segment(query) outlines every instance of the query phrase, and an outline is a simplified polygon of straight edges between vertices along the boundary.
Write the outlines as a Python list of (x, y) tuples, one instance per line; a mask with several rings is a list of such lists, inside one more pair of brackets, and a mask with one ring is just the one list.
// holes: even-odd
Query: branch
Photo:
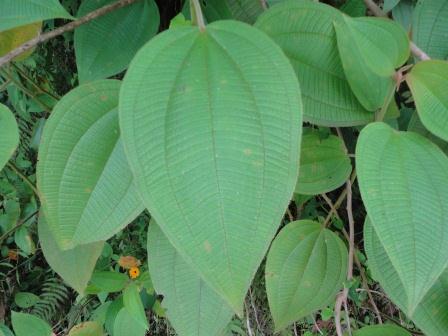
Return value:
[[(373, 0), (364, 0), (364, 2), (366, 6), (374, 15), (374, 16), (381, 17), (388, 17), (387, 13), (382, 10)], [(412, 54), (421, 60), (430, 60), (430, 57), (414, 43), (415, 42), (410, 41), (410, 46)]]
[(31, 49), (35, 47), (39, 44), (47, 41), (53, 38), (73, 30), (86, 23), (106, 14), (115, 10), (129, 5), (137, 1), (138, 0), (119, 0), (112, 4), (107, 5), (89, 13), (86, 15), (80, 18), (56, 29), (40, 35), (24, 43), (10, 52), (4, 56), (0, 58), (0, 68), (12, 61), (16, 57)]

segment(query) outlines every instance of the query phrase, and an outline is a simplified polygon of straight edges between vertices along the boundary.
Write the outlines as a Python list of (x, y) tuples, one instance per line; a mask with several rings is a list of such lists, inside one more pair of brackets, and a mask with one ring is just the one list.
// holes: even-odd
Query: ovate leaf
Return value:
[(348, 126), (364, 124), (374, 119), (373, 114), (364, 109), (352, 92), (344, 72), (338, 52), (333, 22), (342, 22), (343, 18), (342, 13), (330, 6), (324, 4), (303, 0), (291, 0), (273, 7), (260, 16), (255, 25), (273, 39), (283, 50), (291, 62), (300, 82), (304, 104), (304, 120), (315, 124), (327, 126)]
[[(158, 32), (160, 18), (157, 6), (153, 0), (143, 0), (116, 10), (112, 13), (91, 21), (75, 30), (74, 41), (77, 67), (80, 82), (83, 83), (112, 76), (126, 69), (139, 48)], [(82, 16), (101, 7), (112, 3), (117, 0), (99, 0), (82, 2), (77, 15)]]
[(352, 167), (343, 142), (338, 136), (331, 135), (326, 138), (321, 138), (318, 132), (309, 132), (304, 134), (302, 139), (299, 175), (295, 191), (296, 193), (310, 195), (315, 195), (327, 192), (335, 189), (341, 186), (347, 179), (351, 173)]
[(391, 325), (376, 325), (374, 326), (367, 326), (355, 331), (353, 334), (355, 336), (407, 336), (412, 336), (409, 332), (404, 329), (397, 326)]
[(184, 260), (168, 240), (156, 223), (152, 221), (149, 226), (148, 237), (148, 261), (153, 283), (158, 294), (163, 295), (162, 305), (166, 309), (168, 318), (171, 324), (180, 336), (198, 335), (196, 336), (220, 335), (232, 318), (233, 311), (221, 297), (209, 286), (199, 276)]
[(91, 280), (92, 285), (93, 285), (101, 291), (111, 293), (115, 292), (119, 292), (124, 289), (129, 279), (126, 274), (117, 272), (109, 271), (97, 271), (93, 273)]
[(350, 16), (355, 17), (365, 16), (366, 15), (366, 11), (367, 9), (364, 1), (362, 0), (347, 0), (340, 8), (341, 11)]
[(443, 59), (448, 59), (448, 0), (419, 0), (416, 5), (412, 19), (413, 28), (412, 32), (413, 40), (416, 44), (432, 58)]
[(70, 331), (68, 335), (69, 336), (103, 336), (104, 334), (102, 326), (97, 322), (92, 321), (88, 321), (79, 324), (73, 327)]
[(33, 306), (40, 300), (39, 296), (36, 295), (32, 293), (26, 292), (17, 292), (14, 297), (14, 301), (18, 307), (25, 309), (29, 308)]
[(220, 21), (210, 24), (203, 33), (196, 27), (177, 28), (160, 34), (141, 49), (132, 63), (125, 78), (120, 96), (120, 123), (127, 156), (144, 203), (168, 238), (188, 263), (203, 276), (204, 280), (224, 297), (236, 312), (241, 313), (244, 296), (278, 226), (292, 194), (298, 173), (298, 168), (302, 109), (298, 82), (288, 60), (277, 46), (265, 35), (253, 27), (234, 21)]
[(56, 18), (74, 19), (61, 5), (58, 0), (1, 0), (0, 3), (0, 31), (7, 30), (16, 27), (40, 21)]
[(145, 336), (147, 330), (143, 326), (135, 321), (134, 317), (130, 314), (128, 310), (124, 308), (122, 308), (117, 315), (114, 322), (113, 332), (113, 336), (130, 336), (128, 335), (137, 336)]
[(12, 311), (11, 316), (11, 320), (14, 331), (17, 336), (31, 336), (29, 335), (38, 336), (52, 336), (52, 330), (50, 326), (46, 322), (39, 318), (33, 315), (29, 314), (21, 313)]
[(37, 182), (41, 195), (42, 205), (48, 225), (54, 237), (62, 249), (72, 248), (77, 245), (108, 239), (133, 220), (144, 209), (133, 184), (133, 178), (127, 163), (118, 128), (118, 93), (121, 82), (113, 80), (104, 80), (80, 86), (70, 92), (58, 102), (45, 126), (39, 152), (39, 161), (37, 167)]
[(431, 60), (417, 63), (413, 68), (406, 78), (414, 98), (416, 107), (421, 121), (426, 128), (435, 135), (448, 142), (448, 61)]
[(43, 216), (41, 214), (38, 224), (38, 231), (39, 239), (45, 259), (53, 270), (60, 275), (62, 279), (79, 293), (83, 294), (88, 282), (91, 277), (97, 260), (101, 254), (104, 243), (100, 242), (92, 243), (83, 245), (67, 250), (61, 250), (55, 240)]
[(19, 248), (27, 255), (34, 254), (36, 248), (34, 243), (28, 230), (29, 229), (24, 226), (22, 226), (14, 232), (14, 241)]
[[(35, 37), (39, 34), (42, 26), (42, 22), (37, 22), (31, 24), (15, 28), (0, 32), (0, 57), (6, 54), (16, 48), (22, 44)], [(34, 49), (32, 49), (18, 56), (13, 59), (15, 61), (19, 61), (24, 59), (31, 55)]]
[(356, 149), (356, 159), (359, 183), (362, 198), (379, 239), (385, 250), (394, 270), (398, 275), (406, 297), (403, 308), (411, 316), (448, 265), (448, 238), (446, 222), (448, 218), (448, 206), (446, 202), (446, 196), (448, 192), (448, 159), (438, 147), (425, 138), (417, 134), (408, 132), (398, 132), (383, 123), (373, 123), (362, 130)]
[(448, 268), (439, 276), (423, 299), (412, 312), (407, 310), (406, 306), (408, 299), (403, 284), (388, 255), (378, 237), (370, 221), (367, 220), (364, 227), (364, 235), (365, 247), (368, 258), (368, 264), (374, 278), (380, 283), (387, 294), (393, 301), (396, 304), (428, 335), (435, 336), (444, 336), (448, 327), (448, 304)]
[(140, 297), (140, 291), (137, 285), (133, 281), (123, 290), (123, 301), (125, 309), (127, 309), (131, 316), (133, 316), (134, 320), (143, 327), (147, 329), (149, 327), (142, 301)]
[(10, 110), (4, 105), (0, 103), (0, 127), (2, 131), (0, 133), (0, 171), (4, 167), (16, 149), (19, 142), (19, 132), (18, 128), (17, 123), (14, 116)]
[(279, 234), (274, 241), (268, 255), (265, 272), (266, 276), (266, 287), (270, 309), (274, 319), (276, 330), (279, 331), (295, 321), (308, 315), (334, 302), (337, 293), (342, 287), (347, 272), (347, 248), (338, 236), (329, 230), (323, 228), (321, 224), (308, 220), (302, 220), (288, 224)]

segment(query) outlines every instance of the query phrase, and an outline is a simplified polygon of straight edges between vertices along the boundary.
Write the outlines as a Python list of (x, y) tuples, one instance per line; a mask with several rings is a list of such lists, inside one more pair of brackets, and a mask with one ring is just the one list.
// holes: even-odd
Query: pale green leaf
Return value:
[(68, 335), (69, 336), (103, 336), (104, 334), (102, 326), (99, 323), (91, 321), (87, 321), (79, 324), (73, 327), (70, 331)]
[(2, 170), (5, 165), (11, 157), (16, 149), (19, 142), (19, 132), (18, 128), (17, 123), (14, 116), (10, 110), (4, 105), (0, 103), (0, 127), (2, 131), (0, 133), (0, 170)]
[(233, 311), (219, 295), (203, 281), (200, 277), (184, 260), (171, 244), (155, 222), (151, 221), (148, 233), (148, 261), (152, 279), (157, 293), (164, 296), (162, 303), (167, 312), (168, 319), (177, 332), (181, 336), (195, 335), (199, 336), (220, 335), (232, 318)]
[(331, 191), (341, 186), (347, 179), (350, 175), (352, 169), (349, 157), (346, 152), (344, 143), (338, 136), (331, 135), (326, 138), (321, 138), (318, 132), (310, 132), (303, 134), (301, 148), (299, 176), (296, 186), (295, 192), (300, 194), (315, 195)]
[(353, 93), (345, 75), (338, 52), (333, 22), (342, 22), (343, 14), (334, 8), (324, 4), (303, 0), (291, 0), (273, 7), (260, 16), (255, 25), (273, 39), (283, 50), (291, 62), (300, 82), (304, 105), (304, 120), (316, 124), (326, 126), (349, 126), (365, 124), (374, 119), (373, 114), (363, 108)]
[(14, 241), (19, 248), (27, 255), (34, 254), (36, 248), (33, 240), (32, 239), (27, 227), (23, 226), (20, 227), (15, 231), (14, 236)]
[(408, 299), (403, 284), (384, 247), (380, 241), (370, 221), (367, 220), (364, 227), (364, 235), (365, 247), (368, 258), (368, 264), (374, 278), (380, 283), (387, 294), (417, 325), (420, 328), (428, 335), (433, 336), (445, 336), (448, 329), (448, 267), (441, 273), (421, 302), (418, 304), (413, 312), (407, 311), (407, 303)]
[[(125, 310), (123, 304), (123, 300), (122, 296), (120, 296), (114, 300), (108, 308), (106, 313), (106, 317), (104, 325), (107, 332), (110, 336), (115, 336), (114, 330), (115, 328), (115, 322), (119, 313), (123, 310)], [(145, 335), (146, 329), (139, 326), (131, 316), (132, 326), (130, 323), (129, 326), (130, 328), (136, 326), (137, 331), (141, 330), (142, 335)], [(127, 322), (125, 317), (130, 316), (127, 310), (125, 315), (123, 312), (122, 322), (120, 322), (120, 329), (122, 325), (122, 323)], [(135, 335), (139, 335), (136, 331)], [(126, 334), (122, 336), (127, 336)]]
[(56, 18), (74, 19), (61, 5), (58, 0), (0, 0), (0, 31), (7, 30), (16, 27), (40, 21)]
[(400, 0), (384, 0), (383, 9), (385, 12), (389, 12), (394, 8), (400, 3)]
[(142, 324), (137, 323), (133, 316), (123, 307), (118, 313), (115, 319), (113, 329), (113, 336), (145, 336), (146, 332), (145, 328), (140, 325)]
[(431, 60), (417, 63), (413, 68), (411, 72), (405, 77), (413, 95), (416, 107), (421, 121), (426, 128), (435, 135), (448, 142), (448, 61)]
[(143, 304), (140, 297), (140, 291), (137, 285), (133, 282), (130, 282), (123, 292), (123, 301), (125, 309), (127, 309), (129, 313), (135, 320), (139, 324), (146, 329), (149, 327)]
[(412, 37), (414, 42), (432, 58), (441, 59), (448, 59), (448, 0), (419, 0), (415, 8), (412, 20), (413, 29), (412, 30)]
[[(117, 10), (83, 25), (75, 30), (74, 43), (79, 81), (83, 83), (112, 76), (126, 69), (137, 51), (158, 32), (159, 24), (159, 12), (154, 0), (143, 0)], [(95, 1), (83, 1), (78, 11), (78, 16), (82, 16), (92, 11), (116, 1), (116, 0), (99, 0)]]
[(45, 125), (40, 146), (37, 170), (37, 183), (41, 196), (42, 206), (46, 219), (54, 237), (62, 249), (74, 248), (74, 246), (108, 239), (128, 224), (144, 209), (134, 187), (132, 174), (129, 168), (119, 134), (117, 105), (120, 82), (115, 80), (103, 80), (89, 84), (81, 85), (67, 94), (57, 103)]
[[(352, 18), (344, 16), (344, 22), (334, 22), (343, 29), (342, 33), (347, 33), (352, 41), (352, 46), (360, 56), (367, 67), (373, 72), (381, 76), (390, 76), (395, 73), (395, 69), (404, 64), (410, 56), (410, 47), (409, 40), (405, 31), (399, 24), (388, 19), (382, 18), (365, 17), (359, 18)], [(348, 43), (345, 43), (343, 47), (348, 48)]]
[[(378, 33), (373, 30), (369, 33), (369, 28), (370, 23), (363, 22), (364, 19), (352, 19), (346, 16), (344, 22), (335, 22), (335, 26), (338, 48), (344, 70), (345, 75), (353, 92), (364, 108), (370, 111), (376, 111), (384, 105), (388, 95), (394, 86), (394, 81), (392, 77), (392, 73), (386, 74), (378, 74), (369, 60), (369, 54), (364, 51), (370, 51), (375, 49), (375, 45), (363, 43), (367, 38), (368, 34), (374, 35)], [(375, 55), (382, 64), (387, 64), (393, 52), (388, 53), (394, 48), (388, 48), (382, 55)], [(371, 18), (371, 20), (378, 20), (381, 24), (384, 20)], [(408, 39), (401, 28), (404, 38)], [(394, 72), (393, 66), (390, 71)], [(388, 30), (384, 29), (387, 35)], [(365, 28), (364, 32), (361, 28)], [(380, 46), (385, 48), (386, 46)]]
[(127, 275), (123, 273), (116, 272), (110, 271), (95, 271), (91, 278), (91, 283), (101, 291), (110, 293), (115, 292), (119, 292), (124, 289), (129, 279)]
[(11, 320), (14, 332), (15, 332), (16, 336), (52, 336), (52, 330), (50, 326), (46, 322), (39, 318), (33, 315), (12, 311), (11, 316)]
[(33, 306), (40, 300), (39, 296), (36, 295), (32, 293), (26, 292), (17, 292), (14, 297), (14, 301), (17, 306), (24, 309), (29, 308)]
[(298, 172), (302, 106), (298, 81), (288, 60), (281, 51), (267, 36), (251, 26), (234, 21), (221, 21), (210, 24), (203, 33), (196, 27), (177, 28), (160, 34), (141, 49), (132, 63), (125, 78), (120, 95), (120, 125), (128, 159), (144, 204), (181, 255), (198, 271), (207, 283), (223, 296), (236, 312), (241, 313), (243, 301), (252, 279), (274, 235), (292, 195)]
[(412, 336), (409, 332), (404, 329), (397, 326), (391, 325), (376, 325), (372, 326), (367, 326), (355, 331), (352, 336)]
[(266, 280), (266, 287), (270, 309), (274, 319), (276, 331), (283, 329), (293, 322), (329, 305), (334, 303), (337, 293), (343, 286), (343, 282), (346, 276), (348, 255), (346, 246), (338, 236), (318, 223), (308, 220), (303, 220), (289, 223), (279, 234), (274, 241), (268, 255), (265, 272)]
[(61, 250), (55, 240), (43, 216), (41, 214), (38, 224), (38, 230), (39, 240), (45, 259), (53, 270), (60, 275), (62, 279), (79, 293), (83, 294), (86, 287), (91, 277), (97, 260), (101, 254), (103, 248), (104, 242), (99, 242), (82, 245), (69, 250)]
[(406, 299), (401, 308), (411, 316), (448, 265), (448, 238), (446, 222), (448, 218), (448, 205), (445, 198), (448, 193), (448, 159), (438, 147), (422, 136), (409, 132), (398, 132), (383, 123), (372, 123), (362, 130), (356, 149), (356, 158), (358, 177), (361, 195), (376, 232), (402, 284)]

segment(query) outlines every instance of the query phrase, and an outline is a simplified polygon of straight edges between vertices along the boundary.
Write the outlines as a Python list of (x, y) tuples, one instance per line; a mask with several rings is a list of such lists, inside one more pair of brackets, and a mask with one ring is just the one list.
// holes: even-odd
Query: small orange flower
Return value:
[(131, 279), (134, 279), (138, 277), (140, 273), (140, 271), (138, 267), (131, 267), (129, 270), (129, 275)]
[(130, 269), (133, 267), (139, 267), (141, 264), (140, 260), (139, 260), (132, 256), (120, 256), (118, 263), (120, 266), (121, 267), (125, 269)]

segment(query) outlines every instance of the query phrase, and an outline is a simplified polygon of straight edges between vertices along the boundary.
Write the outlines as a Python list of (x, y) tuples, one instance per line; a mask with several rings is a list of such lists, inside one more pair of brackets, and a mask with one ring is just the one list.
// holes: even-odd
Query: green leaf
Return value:
[(14, 335), (10, 329), (5, 325), (1, 323), (0, 324), (0, 336), (14, 336)]
[(91, 283), (102, 291), (108, 293), (119, 292), (124, 289), (129, 279), (127, 275), (123, 273), (108, 271), (95, 271), (91, 278)]
[(41, 142), (37, 167), (37, 185), (41, 193), (42, 207), (51, 230), (61, 249), (70, 249), (77, 245), (106, 240), (119, 231), (129, 223), (144, 209), (134, 187), (132, 174), (129, 168), (119, 134), (117, 105), (120, 82), (115, 80), (102, 80), (89, 84), (81, 85), (64, 96), (56, 105), (46, 123)]
[(26, 292), (17, 292), (14, 297), (14, 301), (17, 306), (24, 309), (30, 308), (40, 300), (39, 296), (36, 295), (32, 293)]
[(103, 336), (104, 334), (102, 326), (99, 323), (91, 321), (87, 321), (79, 324), (73, 327), (70, 331), (68, 335), (69, 336)]
[(425, 127), (422, 123), (419, 117), (417, 112), (415, 111), (412, 115), (409, 121), (407, 129), (409, 131), (417, 133), (427, 138), (432, 142), (438, 146), (445, 154), (448, 154), (448, 142), (445, 141), (434, 135), (429, 131)]
[[(143, 0), (119, 9), (109, 14), (85, 24), (75, 30), (74, 43), (79, 80), (82, 83), (88, 82), (109, 77), (126, 69), (137, 51), (158, 32), (160, 19), (157, 4), (152, 0)], [(77, 15), (81, 17), (90, 12), (116, 1), (116, 0), (99, 0), (82, 2)]]
[(257, 17), (263, 12), (263, 8), (260, 0), (226, 0), (232, 16), (235, 20), (242, 21), (247, 23), (252, 24), (256, 21)]
[(326, 138), (321, 138), (318, 132), (311, 131), (303, 134), (301, 148), (299, 176), (296, 186), (295, 192), (300, 194), (311, 195), (315, 195), (331, 191), (341, 186), (349, 177), (352, 169), (350, 161), (343, 142), (338, 136), (331, 135)]
[(123, 307), (118, 313), (115, 319), (114, 323), (113, 332), (113, 336), (130, 336), (128, 335), (137, 336), (144, 336), (146, 333), (146, 329), (140, 324), (135, 321), (134, 317), (130, 314), (128, 310)]
[[(0, 57), (4, 56), (9, 52), (35, 37), (41, 32), (42, 22), (37, 22), (31, 24), (15, 28), (0, 32)], [(13, 59), (15, 61), (20, 61), (25, 59), (34, 52), (34, 48), (18, 56)]]
[(124, 81), (120, 95), (120, 125), (128, 159), (144, 203), (173, 245), (193, 268), (199, 272), (206, 282), (225, 298), (235, 311), (241, 314), (243, 301), (252, 279), (274, 235), (292, 195), (298, 172), (302, 109), (298, 82), (288, 60), (281, 51), (265, 34), (246, 24), (230, 21), (220, 21), (208, 25), (204, 33), (196, 27), (177, 28), (160, 34), (140, 50), (130, 67)]
[(363, 0), (347, 0), (340, 8), (341, 11), (350, 16), (355, 17), (365, 16), (366, 14), (366, 6)]
[(421, 121), (426, 128), (435, 135), (448, 142), (448, 98), (447, 94), (448, 90), (448, 61), (431, 60), (418, 63), (413, 67), (411, 72), (407, 75), (406, 79), (413, 95), (416, 107)]
[(219, 295), (203, 281), (200, 277), (184, 260), (168, 240), (156, 223), (152, 220), (149, 227), (148, 236), (148, 261), (152, 279), (157, 293), (164, 296), (162, 304), (167, 311), (168, 318), (171, 324), (180, 336), (186, 336), (195, 335), (199, 336), (220, 335), (232, 318), (233, 311)]
[(146, 329), (150, 328), (149, 327), (147, 319), (143, 305), (140, 295), (140, 291), (137, 285), (132, 281), (124, 290), (123, 294), (123, 298), (124, 308), (128, 310), (129, 314), (134, 318), (136, 322)]
[(88, 282), (92, 275), (97, 260), (101, 254), (103, 248), (104, 242), (99, 242), (82, 245), (69, 250), (61, 250), (55, 240), (43, 216), (41, 214), (38, 224), (38, 234), (40, 243), (45, 259), (53, 270), (60, 275), (62, 279), (79, 293), (83, 294)]
[(375, 325), (373, 326), (367, 326), (355, 331), (354, 330), (353, 336), (386, 336), (384, 335), (391, 336), (412, 336), (409, 332), (404, 329), (397, 326), (391, 325)]
[(27, 228), (25, 226), (21, 226), (18, 230), (15, 231), (14, 236), (14, 241), (19, 248), (27, 255), (34, 254), (36, 247), (29, 233)]
[[(369, 45), (361, 43), (357, 43), (367, 40), (365, 35), (369, 30), (362, 32), (358, 31), (358, 21), (363, 19), (352, 19), (345, 16), (345, 22), (335, 22), (335, 26), (338, 48), (344, 70), (345, 75), (353, 92), (364, 108), (370, 111), (375, 111), (383, 106), (390, 92), (394, 86), (394, 81), (391, 74), (379, 74), (369, 65), (369, 61), (366, 57), (365, 48), (369, 51), (374, 50), (375, 46), (372, 44)], [(384, 53), (382, 56), (375, 55), (386, 63), (387, 57)], [(372, 35), (377, 34), (373, 30)], [(371, 18), (373, 20), (384, 20)], [(359, 26), (363, 25), (362, 21)]]
[(0, 0), (0, 31), (7, 30), (16, 27), (40, 21), (56, 18), (74, 19), (61, 5), (58, 0), (38, 0), (40, 1), (32, 0)]
[[(106, 313), (105, 328), (107, 332), (110, 336), (115, 336), (114, 331), (114, 325), (118, 315), (121, 310), (124, 310), (123, 300), (122, 296), (120, 296), (114, 300), (109, 307)], [(133, 327), (135, 324), (138, 328), (138, 330), (143, 330), (143, 334), (144, 336), (146, 331), (143, 327), (142, 329), (139, 324), (135, 323), (134, 319), (132, 317), (133, 325), (129, 324), (129, 327)], [(126, 310), (126, 314), (129, 315), (127, 312)]]
[(12, 311), (11, 316), (11, 320), (14, 332), (15, 332), (16, 336), (52, 336), (52, 330), (50, 326), (46, 322), (39, 318), (33, 315)]
[(0, 103), (0, 126), (2, 130), (0, 133), (0, 170), (2, 170), (5, 165), (11, 157), (16, 149), (19, 142), (19, 132), (18, 128), (17, 123), (14, 116), (10, 110), (4, 105)]
[(266, 280), (266, 287), (270, 309), (274, 319), (276, 331), (283, 329), (293, 322), (333, 303), (337, 293), (342, 287), (346, 276), (348, 255), (346, 246), (338, 236), (329, 230), (323, 228), (321, 224), (308, 220), (302, 220), (288, 224), (279, 234), (274, 241), (268, 255), (265, 272)]
[(400, 0), (384, 0), (383, 9), (383, 11), (388, 12), (389, 12), (394, 8), (400, 3)]
[(339, 11), (332, 7), (324, 4), (302, 0), (291, 0), (273, 7), (260, 16), (255, 25), (273, 39), (283, 50), (291, 62), (300, 82), (304, 105), (304, 120), (318, 125), (329, 126), (349, 126), (365, 124), (374, 119), (373, 114), (363, 108), (353, 93), (345, 75), (338, 52), (333, 22), (342, 22), (343, 16)]
[(415, 8), (412, 20), (413, 29), (412, 30), (412, 38), (415, 43), (432, 58), (441, 59), (448, 59), (448, 1), (444, 0), (419, 0)]
[[(406, 310), (407, 298), (402, 282), (381, 242), (378, 237), (370, 221), (366, 220), (364, 228), (364, 235), (365, 247), (368, 258), (368, 264), (374, 278), (379, 281), (387, 294), (402, 310)], [(448, 292), (448, 267), (444, 271), (437, 280), (413, 312), (407, 312), (408, 317), (412, 319), (427, 335), (436, 336), (444, 336), (448, 327), (448, 316), (447, 312)]]
[(411, 316), (448, 265), (448, 239), (446, 224), (448, 217), (448, 206), (445, 201), (448, 190), (448, 159), (438, 147), (425, 138), (417, 134), (408, 132), (398, 132), (383, 123), (372, 123), (362, 130), (356, 149), (356, 161), (361, 195), (378, 237), (399, 278), (406, 296), (402, 309)]
[(394, 21), (395, 21), (401, 24), (401, 25), (406, 31), (409, 34), (411, 30), (412, 19), (414, 8), (414, 0), (401, 0), (392, 10), (392, 14)]

